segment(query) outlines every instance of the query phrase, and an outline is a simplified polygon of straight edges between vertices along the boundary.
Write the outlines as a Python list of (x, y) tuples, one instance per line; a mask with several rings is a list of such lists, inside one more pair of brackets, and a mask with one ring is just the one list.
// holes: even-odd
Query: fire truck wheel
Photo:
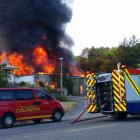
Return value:
[(32, 121), (35, 123), (39, 123), (43, 120), (41, 119), (36, 119)]
[(10, 113), (6, 113), (6, 115), (5, 113), (1, 119), (1, 123), (2, 127), (9, 128), (9, 127), (13, 127), (16, 120), (14, 115)]
[(52, 120), (55, 122), (60, 122), (62, 120), (62, 116), (63, 116), (61, 111), (59, 110), (55, 110), (52, 115)]

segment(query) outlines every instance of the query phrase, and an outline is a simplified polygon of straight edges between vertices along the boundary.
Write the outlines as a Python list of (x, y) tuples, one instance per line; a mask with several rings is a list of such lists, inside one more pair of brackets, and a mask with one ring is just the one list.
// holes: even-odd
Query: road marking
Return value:
[(67, 130), (62, 130), (64, 131), (60, 130), (59, 132), (54, 132), (54, 131), (46, 133), (46, 131), (40, 132), (35, 134), (31, 134), (27, 135), (29, 134), (16, 136), (11, 136), (11, 138), (4, 139), (7, 140), (30, 140), (28, 139), (33, 140), (36, 136), (36, 138), (39, 137), (44, 137), (45, 136), (46, 137), (50, 135), (55, 135), (57, 133), (61, 134), (73, 132), (84, 131), (95, 129), (107, 127), (112, 127), (120, 124), (111, 124), (109, 125), (104, 125), (92, 127), (83, 128), (79, 129)]
[(104, 125), (92, 127), (83, 128), (79, 129), (75, 129), (68, 131), (71, 132), (84, 131), (88, 130), (101, 128), (108, 127), (112, 127), (117, 125), (119, 124), (111, 124), (109, 125)]

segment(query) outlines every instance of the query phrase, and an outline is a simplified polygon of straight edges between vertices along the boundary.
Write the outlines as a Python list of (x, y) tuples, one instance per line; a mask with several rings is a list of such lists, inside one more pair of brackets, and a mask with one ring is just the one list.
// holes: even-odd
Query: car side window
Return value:
[(47, 96), (42, 92), (37, 90), (36, 92), (36, 96), (41, 99), (47, 99)]
[(50, 95), (46, 94), (45, 94), (48, 100), (52, 100), (53, 99)]
[(1, 90), (0, 93), (0, 101), (5, 100), (11, 100), (15, 99), (14, 96), (13, 91), (9, 90), (5, 91), (6, 90)]
[(40, 98), (41, 99), (45, 99), (52, 100), (53, 98), (51, 96), (44, 92), (37, 90), (36, 92), (36, 96)]
[(31, 90), (16, 90), (14, 91), (16, 95), (16, 99), (21, 100), (29, 100), (33, 99), (33, 94)]

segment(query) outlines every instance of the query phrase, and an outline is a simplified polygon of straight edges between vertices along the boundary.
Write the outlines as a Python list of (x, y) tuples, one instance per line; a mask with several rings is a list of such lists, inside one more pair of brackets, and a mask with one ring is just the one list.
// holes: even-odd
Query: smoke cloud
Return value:
[[(16, 52), (22, 54), (26, 59), (26, 63), (31, 64), (29, 65), (34, 65), (33, 60), (32, 52), (34, 48), (35, 48), (40, 44), (42, 44), (46, 51), (50, 60), (57, 59), (60, 57), (63, 57), (65, 61), (64, 65), (69, 65), (69, 62), (73, 61), (73, 56), (71, 51), (70, 50), (70, 46), (72, 46), (73, 42), (71, 38), (67, 35), (66, 36), (65, 30), (66, 24), (71, 21), (72, 14), (71, 10), (66, 3), (68, 1), (66, 0), (0, 0), (0, 52), (6, 51), (10, 53)], [(39, 71), (39, 68), (35, 68), (38, 69)]]

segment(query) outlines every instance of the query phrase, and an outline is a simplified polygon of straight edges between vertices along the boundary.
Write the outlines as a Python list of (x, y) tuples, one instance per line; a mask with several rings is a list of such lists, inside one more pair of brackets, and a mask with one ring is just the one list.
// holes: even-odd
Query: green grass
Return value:
[(66, 112), (67, 111), (70, 111), (72, 109), (76, 106), (76, 102), (72, 101), (64, 101), (66, 102), (62, 102), (65, 107)]

